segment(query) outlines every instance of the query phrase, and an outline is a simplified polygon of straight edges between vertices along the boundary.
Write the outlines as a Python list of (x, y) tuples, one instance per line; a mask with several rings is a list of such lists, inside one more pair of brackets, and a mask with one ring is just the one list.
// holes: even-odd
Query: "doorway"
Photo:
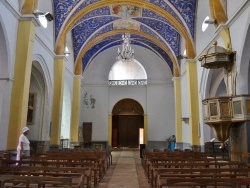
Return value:
[(124, 99), (120, 101), (114, 106), (112, 113), (112, 147), (116, 147), (120, 148), (123, 147), (134, 148), (138, 148), (140, 143), (140, 141), (144, 139), (142, 134), (140, 134), (140, 131), (144, 129), (144, 112), (140, 104), (136, 101), (132, 99)]

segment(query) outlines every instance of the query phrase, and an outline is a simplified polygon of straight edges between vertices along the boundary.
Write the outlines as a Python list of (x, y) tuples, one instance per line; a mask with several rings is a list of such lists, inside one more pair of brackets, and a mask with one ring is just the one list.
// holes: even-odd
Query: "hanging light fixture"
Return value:
[(124, 62), (126, 62), (131, 61), (134, 57), (134, 48), (133, 50), (130, 44), (131, 43), (130, 38), (130, 34), (126, 33), (123, 35), (122, 36), (123, 41), (122, 48), (123, 49), (118, 48), (118, 52), (117, 50), (118, 56), (115, 58), (119, 61), (120, 60)]

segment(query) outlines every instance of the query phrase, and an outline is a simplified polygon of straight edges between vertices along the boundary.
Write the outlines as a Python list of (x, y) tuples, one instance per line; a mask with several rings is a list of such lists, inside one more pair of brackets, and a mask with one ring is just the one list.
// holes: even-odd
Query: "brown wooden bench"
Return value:
[[(86, 185), (86, 187), (91, 187), (91, 177), (96, 177), (91, 174), (95, 172), (90, 168), (78, 167), (37, 167), (21, 166), (17, 166), (15, 167), (2, 167), (1, 170), (5, 175), (12, 175), (31, 176), (44, 176), (63, 177), (68, 177), (72, 178), (72, 184), (75, 185), (79, 185), (79, 181), (82, 184)], [(93, 181), (93, 186), (97, 186), (97, 177)]]
[(223, 168), (196, 168), (188, 169), (190, 168), (182, 169), (177, 169), (179, 168), (174, 169), (168, 168), (170, 169), (154, 169), (154, 176), (151, 181), (153, 182), (153, 187), (159, 187), (166, 186), (169, 178), (184, 178), (188, 179), (197, 178), (234, 178), (232, 179), (241, 178), (246, 178), (250, 177), (248, 175), (250, 171), (248, 168), (227, 168), (229, 169)]
[(206, 178), (166, 178), (166, 182), (163, 184), (157, 186), (157, 188), (161, 188), (164, 186), (170, 187), (172, 186), (176, 187), (191, 186), (201, 186), (199, 187), (213, 186), (214, 188), (221, 187), (226, 187), (224, 186), (242, 188), (243, 185), (248, 187), (250, 184), (250, 178), (210, 178), (204, 177)]
[[(83, 182), (88, 185), (89, 181), (95, 186), (96, 186), (99, 180), (99, 175), (98, 170), (99, 170), (94, 163), (88, 163), (70, 162), (61, 161), (63, 162), (47, 161), (19, 161), (19, 166), (11, 166), (8, 164), (16, 164), (17, 160), (5, 160), (5, 162), (9, 165), (1, 166), (0, 169), (0, 173), (4, 174), (9, 173), (9, 174), (13, 173), (18, 174), (41, 175), (66, 176), (71, 176), (75, 174), (71, 172), (67, 174), (66, 172), (71, 170), (78, 173), (78, 176), (84, 178), (84, 179), (80, 181)], [(89, 175), (83, 174), (79, 174), (79, 173), (83, 171), (86, 171), (84, 172), (90, 171)], [(22, 166), (25, 165), (27, 166)]]
[[(64, 186), (70, 188), (72, 187), (72, 179), (67, 177), (59, 177), (41, 176), (27, 176), (9, 175), (0, 175), (0, 187), (3, 188), (9, 187), (5, 185), (8, 184), (16, 184), (21, 183), (25, 185), (25, 187), (30, 187), (31, 184), (34, 184), (38, 186), (39, 188), (49, 184), (50, 185), (59, 186)], [(13, 185), (9, 186), (12, 187), (13, 187)]]

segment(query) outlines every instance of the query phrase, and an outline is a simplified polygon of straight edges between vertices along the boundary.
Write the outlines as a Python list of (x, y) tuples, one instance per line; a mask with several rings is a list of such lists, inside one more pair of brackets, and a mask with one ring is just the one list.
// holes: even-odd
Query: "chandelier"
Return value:
[(133, 50), (130, 44), (131, 43), (130, 38), (130, 34), (126, 33), (127, 34), (122, 35), (123, 42), (122, 46), (122, 50), (121, 51), (119, 47), (117, 52), (118, 54), (119, 55), (115, 58), (119, 61), (120, 60), (124, 62), (128, 62), (132, 60), (134, 57), (134, 48)]

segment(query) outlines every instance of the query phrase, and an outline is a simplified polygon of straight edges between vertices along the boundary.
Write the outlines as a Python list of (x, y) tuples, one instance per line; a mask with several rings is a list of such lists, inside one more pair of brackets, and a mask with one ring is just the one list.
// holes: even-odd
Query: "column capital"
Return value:
[(193, 63), (198, 61), (195, 59), (186, 59), (185, 63)]
[(66, 55), (56, 55), (55, 54), (54, 59), (64, 59), (65, 60), (66, 59)]
[(74, 78), (78, 78), (82, 79), (84, 77), (81, 75), (74, 75)]
[(25, 15), (21, 15), (19, 19), (19, 20), (24, 21), (32, 21), (36, 27), (37, 27), (41, 26), (39, 22), (35, 16), (31, 14), (23, 14)]
[(172, 81), (180, 80), (180, 77), (174, 77), (173, 76)]

